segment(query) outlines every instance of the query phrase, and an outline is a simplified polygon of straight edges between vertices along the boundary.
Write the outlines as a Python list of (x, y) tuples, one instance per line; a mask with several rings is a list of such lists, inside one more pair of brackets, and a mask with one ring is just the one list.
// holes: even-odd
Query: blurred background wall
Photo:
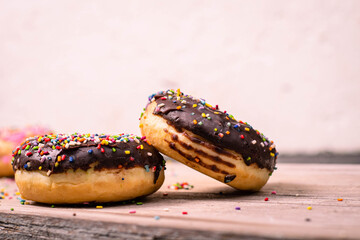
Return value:
[(0, 1), (0, 127), (39, 124), (48, 126), (59, 132), (106, 132), (110, 133), (127, 132), (138, 133), (138, 118), (151, 93), (170, 88), (179, 88), (186, 93), (205, 98), (210, 104), (219, 104), (220, 109), (229, 111), (239, 120), (247, 121), (275, 141), (281, 154), (298, 152), (315, 153), (321, 151), (348, 152), (360, 151), (360, 1), (134, 1), (16, 1)]

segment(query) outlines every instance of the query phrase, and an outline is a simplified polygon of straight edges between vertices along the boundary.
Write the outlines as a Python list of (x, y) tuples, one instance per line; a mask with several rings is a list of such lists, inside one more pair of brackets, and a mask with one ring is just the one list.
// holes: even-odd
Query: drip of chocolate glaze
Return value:
[[(155, 184), (159, 176), (161, 169), (165, 166), (165, 162), (161, 154), (153, 147), (142, 140), (138, 143), (134, 141), (113, 143), (106, 145), (101, 145), (100, 150), (97, 146), (99, 145), (92, 141), (67, 148), (57, 149), (53, 149), (48, 143), (41, 149), (49, 154), (41, 156), (36, 150), (31, 151), (32, 147), (37, 146), (37, 141), (34, 139), (29, 139), (28, 142), (21, 145), (20, 149), (25, 145), (31, 144), (29, 150), (33, 154), (30, 156), (26, 156), (26, 152), (22, 151), (20, 155), (16, 154), (14, 157), (13, 166), (14, 171), (21, 169), (28, 171), (39, 171), (39, 167), (41, 167), (41, 171), (49, 172), (51, 174), (63, 173), (69, 170), (74, 170), (81, 169), (85, 171), (93, 167), (94, 171), (101, 171), (107, 169), (130, 169), (136, 167), (142, 167), (146, 169), (146, 171), (154, 171), (154, 184)], [(59, 157), (65, 156), (64, 160), (58, 161), (58, 157)], [(143, 149), (137, 148), (139, 145), (143, 145)], [(130, 155), (126, 153), (125, 151), (130, 151)], [(69, 160), (71, 156), (72, 161)]]
[(276, 149), (271, 147), (270, 141), (264, 137), (261, 133), (255, 130), (248, 124), (237, 121), (229, 115), (209, 106), (203, 101), (181, 93), (180, 96), (168, 91), (159, 93), (151, 97), (152, 101), (156, 101), (157, 105), (153, 113), (167, 120), (168, 124), (173, 126), (179, 132), (184, 132), (183, 128), (205, 139), (214, 145), (217, 151), (221, 153), (222, 149), (229, 149), (241, 154), (246, 165), (257, 164), (259, 168), (266, 168), (272, 172), (276, 163)]

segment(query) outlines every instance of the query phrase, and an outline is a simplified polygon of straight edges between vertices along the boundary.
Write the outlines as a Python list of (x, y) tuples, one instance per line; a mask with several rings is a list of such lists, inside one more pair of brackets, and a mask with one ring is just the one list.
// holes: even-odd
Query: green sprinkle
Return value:
[(209, 120), (213, 119), (211, 117), (207, 117), (208, 121)]
[(33, 149), (34, 150), (38, 150), (40, 148), (38, 146), (34, 146)]
[(56, 205), (51, 205), (51, 208), (54, 208), (55, 206)]
[(9, 209), (12, 211), (14, 211), (14, 208)]
[(250, 161), (251, 159), (251, 157), (249, 157), (245, 160)]
[(25, 149), (25, 150), (29, 150), (30, 149), (30, 145), (27, 145)]
[(116, 152), (116, 149), (114, 148), (111, 149), (113, 150), (111, 151)]
[(143, 203), (141, 202), (137, 202), (136, 205), (143, 205)]
[(21, 154), (21, 150), (19, 150), (18, 153), (19, 156)]
[(204, 124), (200, 121), (199, 123), (198, 121), (198, 125), (200, 125), (200, 126)]

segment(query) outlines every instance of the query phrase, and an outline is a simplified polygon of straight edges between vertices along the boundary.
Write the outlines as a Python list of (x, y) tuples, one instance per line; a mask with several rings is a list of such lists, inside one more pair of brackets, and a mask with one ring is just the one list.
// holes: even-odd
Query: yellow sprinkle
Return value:
[(181, 92), (180, 89), (177, 89), (177, 96), (180, 96)]
[(140, 149), (142, 150), (144, 148), (143, 145), (140, 145)]
[(195, 118), (193, 121), (194, 124), (197, 124), (197, 120)]
[(310, 206), (307, 207), (308, 210), (312, 210), (312, 207)]
[(193, 104), (193, 108), (196, 108), (197, 106), (197, 104)]
[(246, 127), (245, 130), (246, 131), (250, 131), (250, 129)]
[(102, 209), (104, 207), (102, 206), (96, 206), (97, 209)]
[(57, 161), (61, 161), (62, 160), (60, 155), (59, 157), (58, 155), (57, 160)]
[(101, 143), (101, 145), (108, 145), (109, 144), (107, 140), (102, 140)]
[(218, 112), (214, 112), (214, 114), (221, 114)]
[(272, 157), (276, 156), (275, 155), (275, 154), (271, 152), (270, 155)]
[(211, 104), (205, 103), (205, 107), (206, 106), (210, 108), (213, 106), (209, 105)]
[(226, 131), (226, 134), (229, 135), (231, 133), (228, 131)]
[(37, 169), (42, 170), (42, 166), (38, 166), (40, 167)]
[(203, 112), (201, 116), (205, 118), (206, 116), (205, 112), (204, 114)]
[(20, 192), (17, 192), (14, 194), (19, 195), (20, 195)]
[(217, 129), (216, 127), (214, 130), (215, 132), (219, 130)]
[(42, 137), (39, 137), (38, 140), (38, 142), (41, 142), (42, 141)]
[(179, 106), (175, 107), (179, 110), (181, 109), (181, 106)]
[(142, 122), (140, 125), (139, 123), (139, 127), (142, 128), (143, 126)]
[(55, 167), (58, 167), (59, 163), (60, 162), (56, 162), (55, 165)]
[(129, 150), (125, 150), (125, 154), (130, 154), (130, 151)]

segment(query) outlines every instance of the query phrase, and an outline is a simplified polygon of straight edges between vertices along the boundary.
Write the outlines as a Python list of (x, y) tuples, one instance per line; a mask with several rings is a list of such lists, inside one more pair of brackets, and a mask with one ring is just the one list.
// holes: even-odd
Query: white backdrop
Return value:
[(186, 93), (205, 98), (209, 103), (218, 104), (222, 110), (227, 110), (240, 120), (247, 121), (276, 142), (280, 153), (331, 151), (360, 151), (360, 10), (360, 1), (164, 1), (25, 1), (0, 1), (0, 126), (18, 126), (26, 124), (43, 124), (61, 132), (105, 132), (110, 133), (127, 132), (138, 133), (138, 118), (151, 93), (170, 88), (180, 88)]

